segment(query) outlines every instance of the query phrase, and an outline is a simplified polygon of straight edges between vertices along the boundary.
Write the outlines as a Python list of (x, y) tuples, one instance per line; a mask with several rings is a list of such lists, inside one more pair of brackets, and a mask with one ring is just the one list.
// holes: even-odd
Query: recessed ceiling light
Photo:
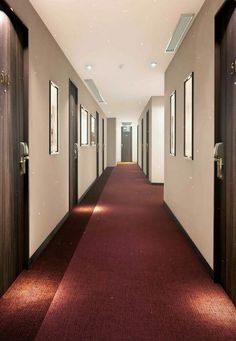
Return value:
[(156, 61), (152, 61), (150, 64), (151, 68), (156, 68), (157, 66), (157, 62)]
[(85, 68), (90, 71), (91, 69), (92, 71), (93, 66), (91, 64), (87, 64), (86, 66), (85, 64)]

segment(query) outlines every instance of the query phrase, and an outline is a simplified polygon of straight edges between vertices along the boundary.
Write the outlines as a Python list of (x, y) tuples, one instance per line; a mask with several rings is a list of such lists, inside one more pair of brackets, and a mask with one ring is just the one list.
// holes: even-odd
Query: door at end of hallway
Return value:
[(132, 126), (122, 126), (121, 129), (121, 161), (124, 162), (132, 162)]

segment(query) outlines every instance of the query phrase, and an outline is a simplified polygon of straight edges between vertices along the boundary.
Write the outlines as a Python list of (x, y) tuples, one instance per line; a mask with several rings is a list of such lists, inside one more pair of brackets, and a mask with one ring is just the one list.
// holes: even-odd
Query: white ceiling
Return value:
[[(205, 0), (29, 0), (32, 4), (82, 79), (92, 78), (107, 103), (100, 105), (109, 117), (117, 117), (123, 120), (136, 120), (140, 115), (146, 103), (150, 97), (164, 94), (164, 72), (173, 56), (164, 52), (179, 19), (180, 13), (197, 13)], [(151, 70), (150, 61), (158, 61), (158, 66)], [(85, 64), (92, 64), (94, 68), (90, 71), (85, 69)]]

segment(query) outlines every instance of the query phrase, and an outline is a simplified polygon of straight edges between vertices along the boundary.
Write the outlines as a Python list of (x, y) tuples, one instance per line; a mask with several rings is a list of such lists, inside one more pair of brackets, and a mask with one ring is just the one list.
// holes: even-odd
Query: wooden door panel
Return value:
[(69, 104), (70, 126), (70, 134), (69, 132), (70, 140), (69, 146), (70, 164), (70, 210), (77, 204), (78, 198), (78, 89), (70, 80), (69, 85)]
[(104, 171), (105, 165), (105, 125), (104, 121), (105, 122), (103, 118), (102, 120), (102, 171)]
[(99, 127), (99, 114), (100, 113), (96, 112), (96, 165), (97, 177), (99, 177), (99, 166), (100, 168), (99, 154), (100, 150), (99, 145), (100, 138), (99, 129), (100, 125)]
[(146, 175), (148, 179), (149, 177), (149, 110), (146, 114)]
[[(124, 162), (131, 162), (132, 160), (132, 127), (127, 127), (129, 128), (123, 127), (122, 126), (121, 133), (121, 140), (122, 144), (121, 157), (121, 161)], [(130, 130), (127, 130), (128, 129)]]
[(0, 39), (1, 43), (0, 56), (0, 72), (4, 71), (1, 76), (2, 81), (0, 85), (0, 190), (1, 194), (0, 199), (0, 248), (1, 252), (0, 261), (0, 293), (2, 294), (9, 286), (17, 276), (24, 266), (25, 256), (25, 229), (27, 224), (25, 214), (25, 183), (27, 180), (27, 175), (20, 175), (20, 142), (25, 141), (24, 136), (24, 62), (23, 33), (17, 30), (5, 12), (0, 8)]
[(236, 207), (236, 112), (236, 63), (233, 71), (231, 67), (236, 60), (236, 5), (234, 1), (227, 1), (218, 14), (216, 18), (216, 111), (215, 128), (216, 142), (223, 142), (224, 146), (224, 156), (223, 179), (219, 179), (215, 176), (215, 241), (214, 245), (215, 259), (215, 274), (216, 280), (219, 280), (236, 305)]
[(143, 165), (144, 163), (144, 127), (143, 120), (142, 118), (141, 125), (141, 167), (143, 171), (144, 165)]

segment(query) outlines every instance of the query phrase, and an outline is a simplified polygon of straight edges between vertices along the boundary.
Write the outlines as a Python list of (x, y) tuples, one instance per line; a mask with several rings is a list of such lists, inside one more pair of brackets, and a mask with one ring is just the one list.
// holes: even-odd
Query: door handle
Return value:
[(236, 60), (232, 62), (230, 66), (230, 74), (233, 75), (236, 73)]
[(214, 159), (217, 163), (217, 178), (220, 178), (218, 179), (223, 180), (223, 175), (224, 157), (224, 146), (223, 142), (219, 142), (221, 143), (216, 143), (214, 150)]
[(79, 148), (78, 143), (74, 143), (74, 159), (77, 159), (78, 157)]
[(28, 159), (29, 161), (29, 150), (28, 146), (26, 142), (20, 142), (20, 174), (22, 175), (26, 174), (26, 163)]

